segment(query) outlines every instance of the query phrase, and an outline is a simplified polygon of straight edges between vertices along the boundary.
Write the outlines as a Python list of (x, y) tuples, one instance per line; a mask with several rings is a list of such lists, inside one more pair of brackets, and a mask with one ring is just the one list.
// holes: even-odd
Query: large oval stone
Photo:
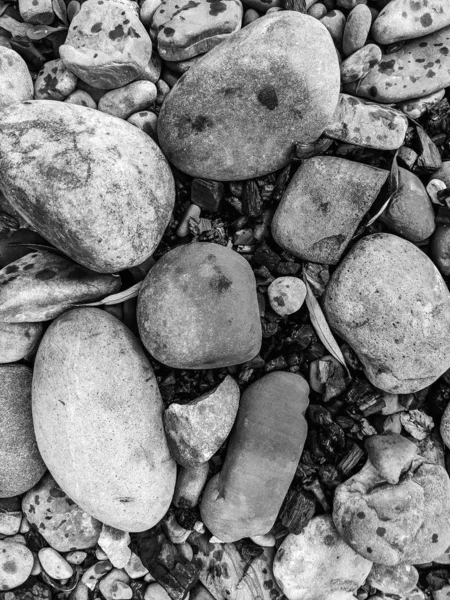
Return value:
[(219, 180), (248, 179), (277, 170), (289, 162), (296, 142), (307, 144), (316, 141), (331, 120), (338, 101), (340, 74), (336, 51), (328, 31), (317, 19), (291, 10), (264, 16), (229, 38), (211, 50), (178, 81), (164, 103), (158, 121), (158, 139), (165, 154), (174, 165), (185, 172), (196, 177)]
[(45, 466), (39, 453), (33, 428), (31, 405), (31, 395), (32, 373), (31, 369), (25, 365), (12, 364), (0, 366), (0, 498), (9, 497), (24, 493), (39, 481), (45, 471)]
[(432, 383), (450, 367), (450, 295), (447, 287), (435, 265), (420, 249), (408, 241), (390, 234), (375, 234), (366, 237), (355, 245), (333, 274), (327, 287), (324, 298), (324, 310), (330, 326), (354, 349), (363, 365), (367, 376), (376, 387), (391, 393), (413, 393), (426, 387)]
[(97, 111), (72, 104), (43, 100), (36, 100), (9, 107), (3, 111), (0, 126), (0, 189), (16, 210), (45, 238), (82, 265), (98, 272), (114, 272), (139, 264), (151, 255), (161, 238), (170, 218), (175, 196), (173, 177), (168, 164), (155, 142), (139, 129), (121, 120)]
[(191, 369), (215, 368), (240, 364), (254, 358), (260, 350), (262, 337), (254, 273), (248, 263), (238, 253), (217, 244), (207, 243), (196, 243), (177, 247), (162, 257), (150, 271), (144, 281), (138, 299), (137, 316), (140, 335), (144, 345), (155, 358), (165, 364), (176, 368)]
[(142, 531), (150, 528), (162, 518), (170, 505), (175, 485), (176, 469), (164, 435), (162, 419), (162, 401), (152, 368), (135, 336), (117, 318), (95, 307), (72, 310), (56, 319), (46, 332), (37, 353), (33, 381), (33, 419), (38, 445), (48, 468), (63, 491), (86, 512), (102, 522), (124, 531)]

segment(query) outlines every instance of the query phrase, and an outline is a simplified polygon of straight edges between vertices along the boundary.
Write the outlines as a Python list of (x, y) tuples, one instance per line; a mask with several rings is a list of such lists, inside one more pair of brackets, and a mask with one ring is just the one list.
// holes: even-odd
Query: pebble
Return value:
[(436, 266), (444, 276), (450, 275), (450, 226), (443, 224), (438, 224), (431, 240), (430, 249), (430, 255)]
[(130, 116), (127, 120), (129, 123), (137, 127), (143, 131), (148, 135), (157, 143), (157, 126), (158, 118), (156, 114), (151, 111), (140, 111)]
[(328, 137), (347, 143), (379, 150), (395, 150), (403, 145), (408, 126), (408, 122), (406, 118), (400, 111), (386, 107), (342, 93), (339, 97), (339, 101), (332, 120), (325, 129), (324, 134)]
[(107, 555), (101, 548), (97, 547), (95, 551), (95, 556), (99, 561), (103, 561), (108, 560), (108, 556)]
[(307, 12), (308, 15), (320, 20), (321, 19), (328, 13), (327, 9), (325, 5), (319, 2), (313, 5)]
[(52, 0), (19, 0), (19, 11), (21, 16), (26, 23), (37, 24), (50, 25), (54, 19), (55, 15), (52, 6)]
[(336, 264), (350, 241), (360, 222), (375, 200), (388, 175), (387, 171), (337, 157), (318, 156), (305, 160), (295, 173), (275, 213), (272, 223), (272, 234), (275, 240), (281, 247), (302, 259), (323, 264)]
[(124, 597), (120, 595), (120, 590), (118, 586), (119, 582), (126, 585), (130, 582), (130, 578), (126, 572), (122, 569), (114, 568), (99, 580), (99, 590), (105, 599), (106, 600), (117, 600)]
[(376, 42), (385, 45), (397, 43), (401, 41), (419, 38), (450, 25), (450, 6), (446, 0), (400, 0), (392, 0), (382, 10), (375, 21), (372, 28), (372, 36)]
[(276, 538), (274, 534), (270, 533), (267, 534), (258, 536), (254, 536), (250, 537), (253, 543), (263, 547), (275, 547), (276, 543)]
[(82, 564), (87, 557), (87, 553), (83, 551), (77, 550), (76, 550), (68, 552), (65, 556), (65, 558), (69, 564), (76, 565)]
[(144, 596), (144, 600), (171, 600), (171, 598), (162, 586), (158, 583), (150, 583), (146, 588)]
[(31, 573), (34, 561), (32, 552), (26, 546), (6, 540), (0, 540), (0, 590), (9, 590), (18, 587), (27, 580)]
[(354, 94), (381, 103), (396, 103), (424, 96), (440, 90), (450, 85), (450, 71), (446, 68), (447, 62), (446, 56), (450, 51), (450, 26), (431, 34), (407, 42), (398, 49), (388, 53), (384, 52), (382, 61), (352, 88)]
[(359, 555), (347, 545), (337, 532), (330, 515), (323, 515), (312, 518), (299, 535), (289, 534), (282, 542), (275, 557), (273, 567), (274, 576), (284, 595), (290, 600), (312, 599), (323, 600), (334, 598), (350, 599), (357, 590), (364, 582), (372, 567), (372, 562)]
[[(265, 175), (285, 166), (290, 161), (293, 144), (301, 140), (304, 145), (315, 141), (331, 119), (337, 104), (340, 81), (338, 59), (330, 37), (319, 21), (307, 15), (292, 11), (282, 11), (256, 22), (233, 35), (230, 39), (210, 51), (183, 76), (183, 86), (175, 86), (162, 106), (158, 122), (158, 137), (163, 151), (173, 165), (191, 176), (220, 181), (235, 181)], [(298, 85), (308, 90), (308, 94), (298, 96)], [(229, 89), (230, 100), (224, 96), (223, 89)], [(293, 69), (285, 69), (286, 59)]]
[(354, 8), (353, 8), (347, 18), (343, 36), (343, 53), (345, 57), (352, 55), (356, 51), (361, 49), (365, 44), (369, 33), (372, 21), (372, 16), (369, 8), (364, 4), (359, 4)]
[(114, 90), (110, 91), (103, 95), (98, 104), (98, 110), (126, 120), (134, 113), (148, 109), (155, 101), (157, 94), (157, 89), (155, 85), (149, 81), (136, 81)]
[(31, 528), (30, 524), (28, 520), (24, 514), (22, 517), (20, 528), (19, 530), (21, 534), (24, 534), (29, 532)]
[(425, 388), (432, 383), (450, 367), (450, 344), (447, 333), (450, 327), (450, 294), (439, 272), (429, 258), (412, 243), (390, 234), (372, 234), (357, 242), (333, 274), (326, 288), (323, 307), (328, 323), (353, 349), (364, 366), (365, 373), (372, 384), (382, 390), (392, 393), (412, 393)]
[(133, 591), (131, 587), (124, 583), (119, 581), (113, 585), (112, 590), (112, 600), (130, 600), (133, 596)]
[(450, 160), (444, 160), (440, 168), (435, 171), (430, 175), (430, 179), (436, 179), (440, 180), (445, 183), (446, 187), (450, 187)]
[(0, 109), (2, 110), (11, 105), (33, 99), (34, 91), (32, 79), (26, 63), (18, 53), (11, 49), (0, 45)]
[(296, 277), (291, 277), (288, 276), (275, 279), (270, 285), (268, 289), (268, 295), (271, 307), (275, 312), (281, 316), (286, 316), (294, 313), (298, 311), (304, 303), (306, 296), (306, 287), (302, 280)]
[(182, 544), (186, 542), (188, 538), (192, 531), (184, 528), (178, 523), (174, 514), (169, 512), (165, 517), (162, 525), (163, 529), (167, 536), (170, 541), (175, 544)]
[(260, 14), (254, 9), (250, 8), (245, 11), (245, 12), (243, 16), (242, 27), (244, 27), (250, 24), (260, 18)]
[(143, 565), (142, 561), (139, 556), (132, 552), (130, 558), (128, 562), (125, 566), (124, 569), (127, 574), (132, 580), (141, 578), (145, 576), (149, 572), (147, 568)]
[(42, 567), (49, 576), (57, 580), (69, 579), (73, 574), (73, 569), (69, 563), (55, 550), (52, 548), (47, 547), (39, 550), (38, 555)]
[(22, 515), (21, 511), (15, 511), (5, 510), (2, 506), (2, 500), (0, 497), (0, 534), (8, 536), (12, 536), (18, 533), (20, 529), (22, 519)]
[(330, 34), (336, 47), (340, 50), (342, 49), (343, 38), (346, 22), (346, 17), (341, 11), (337, 10), (332, 10), (325, 15), (320, 21), (326, 28)]
[(114, 89), (130, 83), (140, 75), (150, 60), (152, 47), (150, 38), (144, 26), (139, 19), (136, 4), (123, 0), (109, 0), (105, 3), (94, 0), (88, 0), (82, 3), (80, 12), (73, 17), (65, 43), (59, 49), (61, 58), (71, 72), (87, 83), (97, 88)]
[(400, 435), (388, 434), (383, 436), (374, 435), (367, 438), (368, 461), (361, 471), (337, 487), (333, 505), (333, 520), (340, 535), (359, 554), (376, 563), (392, 567), (401, 564), (421, 564), (429, 562), (440, 555), (450, 544), (450, 524), (447, 517), (450, 506), (450, 480), (445, 469), (418, 456), (416, 445)]
[(12, 323), (0, 322), (0, 364), (16, 362), (24, 358), (35, 350), (43, 334), (43, 327), (42, 323)]
[(144, 0), (141, 4), (140, 8), (140, 12), (139, 16), (141, 21), (147, 30), (148, 30), (151, 24), (152, 18), (156, 10), (161, 4), (161, 0)]
[(190, 219), (195, 219), (199, 218), (201, 214), (201, 207), (195, 204), (190, 204), (185, 211), (178, 227), (176, 231), (177, 236), (181, 238), (187, 237), (189, 234), (189, 229)]
[(294, 476), (307, 434), (307, 425), (304, 414), (308, 405), (309, 385), (300, 375), (284, 372), (274, 372), (266, 375), (248, 387), (242, 396), (235, 426), (228, 442), (226, 458), (221, 472), (210, 479), (205, 489), (200, 508), (202, 520), (213, 535), (226, 542), (231, 542), (250, 536), (267, 534), (274, 524), (284, 498)]
[(158, 106), (162, 105), (165, 99), (169, 93), (171, 88), (169, 86), (163, 79), (160, 79), (157, 83), (156, 88), (157, 86), (157, 96), (155, 102)]
[(448, 404), (444, 412), (441, 420), (440, 429), (440, 433), (443, 441), (446, 447), (450, 449), (450, 404)]
[(432, 107), (445, 97), (445, 89), (443, 89), (423, 97), (409, 100), (398, 105), (398, 108), (408, 116), (413, 119), (417, 119)]
[(64, 102), (81, 106), (84, 106), (88, 108), (97, 109), (97, 104), (89, 93), (83, 90), (77, 89), (74, 91), (65, 98)]
[[(141, 340), (151, 355), (164, 364), (177, 368), (191, 369), (214, 368), (239, 364), (252, 359), (259, 353), (262, 337), (254, 274), (246, 260), (230, 249), (211, 243), (182, 245), (165, 254), (150, 271), (144, 281), (138, 297), (137, 318)], [(202, 297), (202, 303), (197, 302)]]
[(341, 74), (341, 79), (343, 83), (347, 83), (359, 80), (369, 73), (368, 72), (382, 60), (382, 52), (378, 45), (369, 43), (355, 52), (343, 61), (340, 66)]
[(392, 197), (389, 205), (382, 215), (381, 219), (396, 234), (410, 241), (415, 243), (423, 241), (429, 238), (433, 233), (435, 229), (435, 217), (432, 204), (425, 188), (420, 179), (413, 173), (401, 167), (398, 167), (398, 187)]
[(129, 533), (114, 528), (104, 524), (101, 531), (98, 541), (98, 544), (105, 553), (112, 564), (115, 568), (122, 569), (127, 564), (131, 557), (131, 550), (129, 547), (131, 540)]
[(42, 573), (42, 569), (37, 552), (33, 552), (33, 565), (30, 576), (36, 576)]
[(78, 79), (66, 66), (60, 58), (56, 60), (48, 61), (39, 72), (34, 85), (34, 94), (36, 99), (45, 99), (62, 101), (74, 91), (76, 87)]
[(9, 497), (21, 494), (27, 491), (36, 484), (42, 476), (46, 468), (37, 447), (32, 418), (31, 403), (32, 370), (28, 366), (17, 364), (0, 365), (0, 413), (3, 417), (0, 421), (0, 497)]
[(400, 564), (393, 567), (378, 564), (374, 564), (367, 579), (367, 583), (371, 586), (381, 591), (386, 594), (395, 594), (402, 597), (406, 595), (414, 589), (418, 583), (419, 575), (418, 571), (412, 565)]
[(98, 562), (94, 564), (86, 570), (83, 574), (81, 581), (89, 589), (93, 591), (96, 586), (98, 581), (107, 573), (113, 568), (111, 563), (107, 560), (103, 560)]
[(234, 423), (239, 406), (240, 392), (238, 385), (232, 377), (228, 375), (217, 387), (194, 400), (185, 404), (172, 403), (166, 410), (164, 414), (164, 428), (172, 455), (179, 464), (186, 468), (199, 466), (209, 460), (227, 438)]
[(152, 82), (156, 85), (159, 80), (161, 74), (162, 64), (161, 58), (156, 53), (152, 53), (151, 57), (143, 71), (139, 76), (139, 80), (144, 80)]
[(209, 463), (206, 462), (196, 467), (190, 468), (179, 467), (177, 473), (177, 477), (174, 495), (172, 501), (176, 507), (181, 507), (192, 508), (197, 506), (201, 494), (206, 483), (209, 471)]
[(444, 182), (438, 179), (431, 179), (427, 185), (426, 190), (429, 197), (433, 204), (441, 205), (441, 202), (438, 197), (438, 193), (446, 189), (447, 187)]
[(220, 8), (211, 7), (211, 3), (204, 0), (195, 3), (183, 2), (176, 0), (166, 0), (163, 5), (159, 6), (153, 14), (151, 26), (152, 38), (156, 40), (159, 55), (163, 59), (169, 61), (185, 60), (201, 54), (206, 53), (240, 29), (242, 25), (243, 9), (241, 0), (223, 0)]
[(76, 15), (80, 12), (81, 8), (81, 3), (76, 0), (70, 0), (70, 1), (67, 6), (67, 16), (69, 23), (71, 22)]

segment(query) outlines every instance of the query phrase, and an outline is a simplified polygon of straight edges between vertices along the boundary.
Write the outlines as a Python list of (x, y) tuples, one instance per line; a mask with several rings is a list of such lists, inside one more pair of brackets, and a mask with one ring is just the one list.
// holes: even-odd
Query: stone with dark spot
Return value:
[(45, 63), (38, 75), (34, 84), (35, 96), (36, 99), (45, 99), (62, 101), (75, 90), (78, 79), (66, 66), (61, 59), (56, 59)]
[(396, 43), (405, 40), (415, 39), (446, 27), (450, 24), (450, 6), (447, 0), (419, 0), (411, 2), (411, 0), (391, 0), (378, 15), (372, 27), (372, 35), (375, 41), (384, 45)]
[(431, 385), (450, 365), (450, 294), (438, 270), (427, 256), (410, 242), (392, 234), (375, 234), (366, 237), (355, 244), (330, 279), (324, 297), (324, 311), (330, 325), (353, 349), (361, 360), (366, 374), (373, 385), (389, 393), (412, 393)]
[(27, 65), (21, 56), (15, 51), (0, 44), (0, 111), (10, 105), (33, 99), (33, 82), (29, 71)]
[(153, 15), (150, 32), (158, 47), (158, 52), (162, 58), (168, 61), (179, 61), (186, 60), (207, 52), (240, 29), (242, 24), (243, 8), (240, 0), (167, 0), (164, 4), (164, 10), (156, 10)]
[(209, 460), (220, 447), (228, 436), (235, 420), (239, 405), (240, 394), (239, 387), (231, 376), (227, 376), (220, 385), (196, 399), (185, 404), (172, 403), (166, 410), (164, 414), (164, 425), (166, 434), (171, 452), (177, 462), (186, 468), (197, 467)]
[(99, 272), (112, 273), (140, 264), (150, 256), (158, 244), (169, 221), (175, 197), (174, 180), (168, 164), (161, 151), (151, 138), (128, 123), (104, 113), (73, 104), (43, 100), (36, 100), (8, 107), (3, 111), (0, 126), (0, 187), (9, 201), (29, 222), (46, 239), (83, 266)]
[(0, 366), (0, 413), (2, 417), (0, 421), (0, 497), (9, 497), (24, 493), (39, 481), (46, 469), (37, 447), (32, 418), (31, 399), (32, 369), (24, 365), (14, 364), (8, 364)]
[[(272, 223), (272, 233), (275, 240), (279, 245), (301, 259), (324, 264), (336, 264), (350, 241), (360, 221), (371, 207), (388, 176), (388, 171), (336, 157), (320, 156), (305, 160), (293, 177), (275, 213)], [(325, 214), (321, 207), (326, 201), (329, 207)]]
[[(182, 76), (172, 89), (161, 109), (158, 121), (158, 138), (165, 154), (176, 167), (192, 176), (206, 179), (224, 181), (247, 179), (270, 173), (286, 165), (291, 159), (295, 143), (309, 144), (315, 142), (331, 119), (338, 101), (340, 77), (336, 51), (328, 31), (317, 19), (294, 11), (282, 11), (262, 17), (231, 36), (211, 50)], [(191, 126), (200, 114), (208, 125), (199, 129)]]
[(0, 364), (7, 363), (12, 363), (20, 360), (33, 352), (36, 348), (42, 336), (44, 326), (40, 323), (14, 323), (0, 322)]
[[(397, 103), (405, 100), (422, 97), (450, 86), (450, 72), (446, 61), (436, 62), (442, 57), (441, 48), (448, 48), (450, 44), (450, 25), (426, 36), (408, 41), (398, 49), (384, 55), (383, 60), (377, 65), (362, 79), (356, 82), (345, 84), (344, 91), (366, 98), (373, 99), (377, 102), (386, 103)], [(429, 75), (424, 77), (424, 62), (434, 65)], [(450, 22), (450, 4), (446, 0), (442, 0), (441, 4), (445, 4), (445, 12)], [(399, 23), (395, 19), (391, 19), (389, 23)], [(421, 37), (425, 33), (421, 25)], [(392, 2), (386, 8), (390, 7)]]
[(349, 83), (361, 79), (375, 66), (381, 62), (382, 56), (382, 50), (375, 44), (370, 43), (356, 51), (342, 62), (340, 67), (341, 73), (341, 78), (343, 83)]
[(0, 541), (0, 590), (9, 590), (17, 587), (24, 583), (30, 576), (34, 561), (33, 554), (24, 544), (13, 542), (6, 539)]
[[(93, 547), (97, 543), (101, 529), (102, 524), (84, 511), (63, 492), (51, 475), (47, 473), (36, 486), (25, 495), (22, 502), (22, 511), (32, 525), (42, 529), (41, 534), (50, 546), (59, 552), (67, 552), (71, 550), (79, 550)], [(45, 528), (40, 527), (43, 523)]]
[(288, 600), (327, 600), (335, 597), (341, 600), (351, 600), (359, 587), (363, 584), (372, 567), (372, 562), (357, 554), (339, 535), (334, 525), (330, 515), (315, 516), (307, 525), (299, 535), (289, 534), (283, 541), (275, 557), (273, 568), (275, 578)]
[(132, 82), (144, 71), (151, 57), (152, 47), (150, 38), (144, 26), (139, 19), (137, 5), (127, 0), (110, 0), (106, 3), (101, 3), (94, 0), (88, 0), (81, 5), (81, 9), (71, 21), (68, 34), (64, 44), (59, 49), (61, 58), (69, 70), (85, 82), (97, 88), (114, 89)]
[(406, 564), (400, 564), (393, 567), (378, 564), (374, 564), (371, 571), (368, 576), (367, 583), (383, 593), (401, 596), (407, 596), (417, 584), (419, 576), (418, 572), (414, 566)]
[(53, 9), (52, 0), (20, 0), (18, 7), (23, 21), (35, 25), (50, 25), (55, 17)]
[(149, 272), (139, 294), (137, 313), (140, 336), (147, 350), (159, 361), (176, 368), (193, 369), (214, 368), (243, 363), (257, 355), (261, 345), (261, 330), (254, 275), (247, 262), (238, 253), (217, 244), (202, 243), (181, 246), (164, 255)]

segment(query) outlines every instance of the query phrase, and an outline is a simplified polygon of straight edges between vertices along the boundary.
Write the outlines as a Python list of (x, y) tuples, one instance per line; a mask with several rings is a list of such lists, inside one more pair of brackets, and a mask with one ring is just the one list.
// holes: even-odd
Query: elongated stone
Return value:
[(356, 81), (367, 75), (369, 71), (381, 61), (382, 57), (382, 52), (378, 45), (372, 44), (368, 44), (354, 53), (341, 63), (341, 79), (343, 83), (347, 83)]

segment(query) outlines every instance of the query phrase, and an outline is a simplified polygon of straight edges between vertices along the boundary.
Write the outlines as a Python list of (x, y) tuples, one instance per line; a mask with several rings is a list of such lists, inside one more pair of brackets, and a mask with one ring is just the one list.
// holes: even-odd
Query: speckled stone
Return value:
[(296, 277), (288, 277), (279, 277), (272, 282), (267, 290), (270, 304), (274, 311), (281, 316), (286, 316), (297, 312), (303, 304), (306, 297), (306, 287), (302, 280)]
[(61, 59), (58, 59), (46, 62), (38, 74), (34, 87), (36, 99), (44, 99), (62, 101), (75, 90), (78, 79), (66, 66)]
[(20, 55), (16, 51), (0, 45), (0, 109), (2, 110), (10, 105), (33, 99), (34, 90), (31, 76), (26, 63)]
[(52, 4), (52, 0), (18, 0), (19, 9), (21, 16), (26, 23), (50, 25), (55, 17)]
[(382, 60), (382, 50), (375, 44), (369, 44), (356, 51), (350, 56), (342, 62), (340, 67), (341, 71), (341, 78), (343, 83), (349, 83), (361, 79), (374, 67)]
[(5, 540), (0, 541), (0, 590), (9, 590), (19, 586), (27, 580), (31, 573), (34, 560), (32, 552), (25, 545)]
[(22, 503), (22, 509), (29, 522), (34, 525), (51, 547), (59, 552), (84, 549), (93, 547), (97, 543), (102, 524), (84, 511), (63, 492), (51, 475), (47, 473), (36, 486), (31, 489), (24, 497)]
[(10, 323), (0, 322), (0, 364), (12, 363), (20, 360), (34, 351), (40, 340), (43, 332), (43, 327), (42, 323)]

